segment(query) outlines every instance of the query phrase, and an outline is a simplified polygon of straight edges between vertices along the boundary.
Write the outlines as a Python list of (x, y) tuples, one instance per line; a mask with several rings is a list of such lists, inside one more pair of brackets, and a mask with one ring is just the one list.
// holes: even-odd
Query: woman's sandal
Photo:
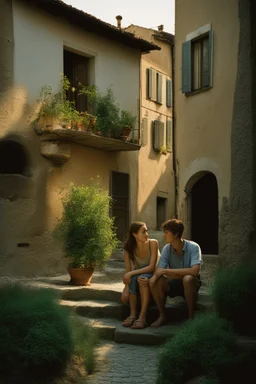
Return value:
[(143, 329), (147, 327), (147, 324), (145, 320), (136, 319), (138, 320), (134, 321), (133, 325), (130, 327), (133, 329)]
[(124, 327), (131, 327), (134, 323), (136, 319), (135, 317), (131, 316), (130, 316), (126, 318), (122, 324)]

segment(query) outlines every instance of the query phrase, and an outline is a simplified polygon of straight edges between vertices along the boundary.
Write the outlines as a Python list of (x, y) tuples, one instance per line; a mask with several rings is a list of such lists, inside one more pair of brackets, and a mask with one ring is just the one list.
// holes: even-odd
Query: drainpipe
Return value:
[(174, 183), (175, 193), (174, 199), (175, 207), (175, 217), (178, 218), (178, 206), (177, 208), (178, 200), (178, 185), (176, 156), (176, 150), (175, 133), (176, 123), (175, 102), (175, 91), (174, 93), (175, 85), (175, 70), (174, 66), (175, 62), (175, 54), (174, 43), (171, 47), (171, 51), (172, 71), (172, 119), (173, 123), (172, 126), (173, 130), (172, 134), (173, 142), (173, 153), (172, 151), (173, 156), (172, 160), (173, 160)]

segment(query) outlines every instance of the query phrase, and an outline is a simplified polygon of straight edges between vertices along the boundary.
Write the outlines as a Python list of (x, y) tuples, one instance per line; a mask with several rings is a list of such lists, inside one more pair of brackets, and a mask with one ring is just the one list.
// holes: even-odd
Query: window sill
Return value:
[(202, 88), (198, 90), (189, 92), (190, 93), (185, 93), (186, 98), (187, 97), (202, 93), (207, 91), (213, 88), (211, 87), (213, 86), (209, 86), (209, 87)]

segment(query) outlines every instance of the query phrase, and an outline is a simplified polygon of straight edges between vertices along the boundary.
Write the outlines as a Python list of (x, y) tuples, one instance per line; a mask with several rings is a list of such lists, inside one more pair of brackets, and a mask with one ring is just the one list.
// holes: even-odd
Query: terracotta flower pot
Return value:
[(122, 136), (127, 136), (128, 137), (130, 135), (131, 129), (129, 126), (125, 126), (122, 128), (121, 135)]
[(68, 268), (68, 272), (71, 278), (70, 283), (74, 285), (76, 285), (89, 286), (94, 270), (94, 268)]

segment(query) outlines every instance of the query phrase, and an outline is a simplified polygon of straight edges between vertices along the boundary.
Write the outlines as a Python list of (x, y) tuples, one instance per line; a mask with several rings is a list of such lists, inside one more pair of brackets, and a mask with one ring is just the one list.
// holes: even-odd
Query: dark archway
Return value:
[(11, 140), (2, 140), (0, 143), (0, 174), (19, 174), (25, 176), (29, 176), (29, 161), (28, 156), (25, 149), (22, 145), (15, 141)]
[(191, 238), (200, 245), (203, 254), (218, 254), (218, 225), (219, 227), (218, 218), (218, 187), (216, 177), (211, 173), (209, 172), (205, 174), (197, 181), (195, 183), (191, 189)]

